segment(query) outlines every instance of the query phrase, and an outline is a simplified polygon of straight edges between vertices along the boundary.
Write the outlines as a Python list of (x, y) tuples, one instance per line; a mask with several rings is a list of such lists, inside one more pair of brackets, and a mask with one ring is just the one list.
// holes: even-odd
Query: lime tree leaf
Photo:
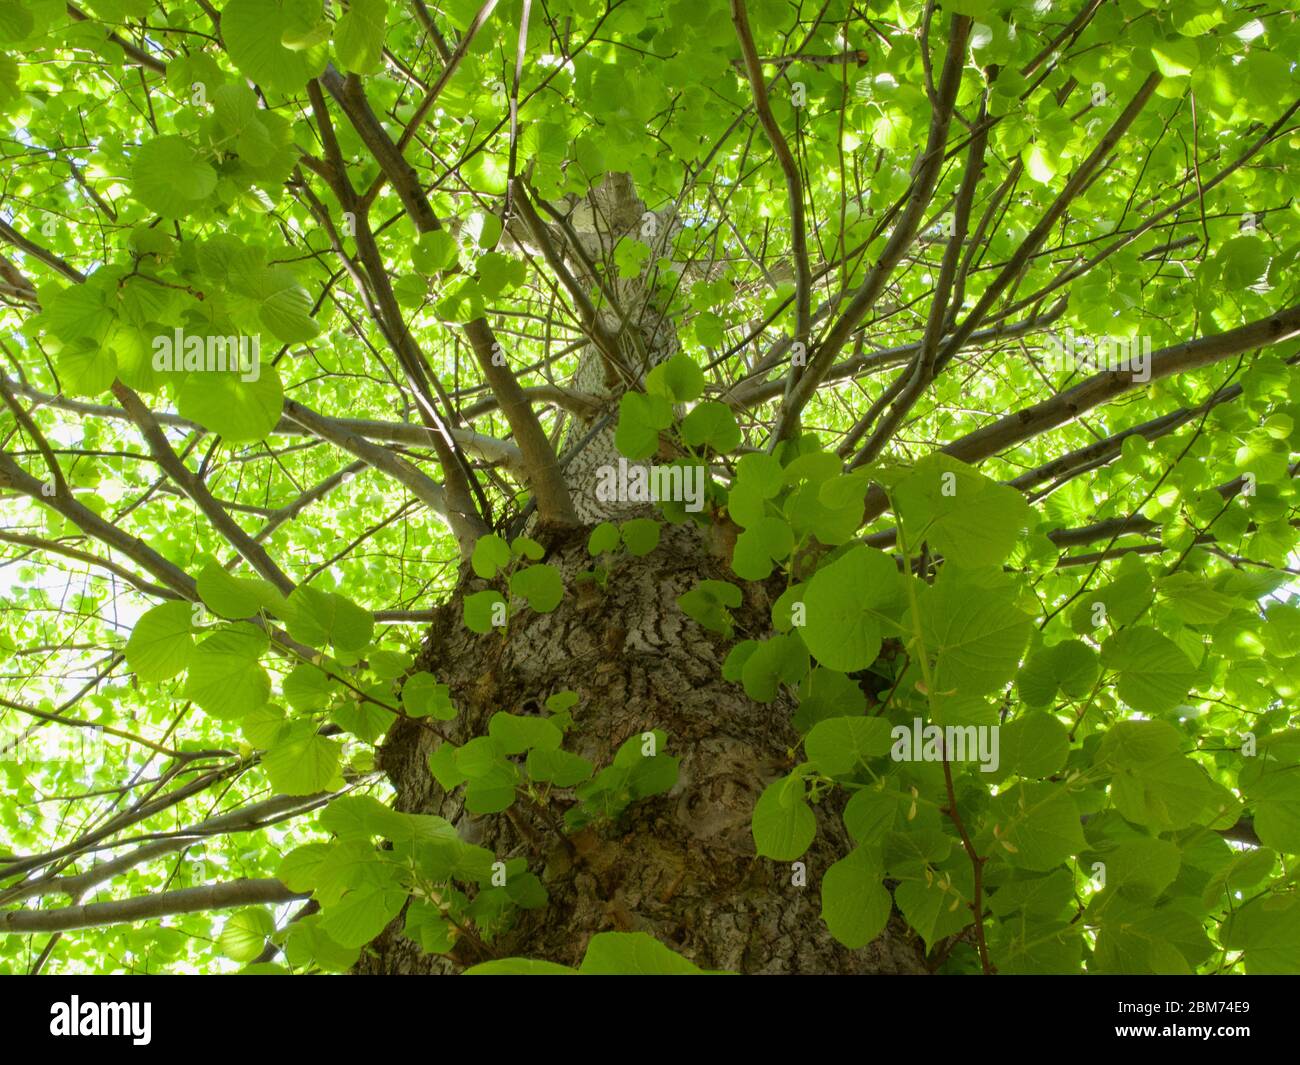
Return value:
[(1000, 768), (1005, 773), (1012, 773), (1025, 778), (1042, 778), (1051, 776), (1064, 766), (1069, 750), (1068, 729), (1052, 715), (1044, 713), (1029, 713), (1000, 728)]
[(1013, 677), (1033, 627), (1032, 619), (1017, 607), (1013, 591), (1002, 586), (985, 587), (962, 575), (950, 575), (945, 571), (944, 578), (931, 587), (921, 601), (922, 625), (927, 651), (935, 656), (934, 682), (937, 694), (960, 692), (968, 696), (997, 691)]
[(133, 196), (152, 211), (169, 218), (184, 219), (210, 196), (217, 184), (217, 176), (212, 167), (187, 140), (179, 136), (167, 135), (149, 140), (138, 149), (132, 162), (131, 183)]
[(1148, 713), (1160, 713), (1172, 709), (1184, 700), (1197, 674), (1196, 668), (1183, 651), (1168, 638), (1149, 628), (1127, 628), (1108, 638), (1101, 648), (1101, 661), (1104, 666), (1119, 673), (1118, 694), (1133, 709)]
[(705, 377), (694, 359), (683, 353), (678, 353), (671, 358), (656, 365), (647, 376), (646, 383), (647, 392), (661, 395), (676, 403), (694, 402), (704, 391)]
[(548, 613), (554, 610), (562, 600), (564, 592), (563, 583), (558, 569), (548, 564), (537, 564), (517, 570), (511, 575), (509, 583), (511, 593), (526, 600), (530, 608), (539, 613)]
[(648, 395), (636, 392), (626, 392), (620, 401), (619, 418), (615, 434), (615, 443), (619, 452), (628, 459), (637, 460), (649, 458), (659, 450), (659, 433), (671, 426), (673, 418), (672, 404), (660, 394)]
[(263, 608), (276, 612), (283, 610), (285, 601), (271, 583), (262, 579), (238, 578), (232, 575), (214, 559), (208, 558), (195, 583), (200, 596), (206, 606), (220, 616), (234, 620), (248, 618)]
[(509, 546), (504, 539), (495, 534), (488, 534), (477, 539), (471, 558), (471, 567), (476, 575), (485, 579), (493, 579), (498, 571), (508, 565), (513, 557)]
[(466, 626), (476, 633), (485, 634), (492, 631), (493, 627), (503, 623), (507, 616), (506, 601), (500, 593), (492, 589), (488, 589), (465, 596), (463, 603), (463, 616)]
[(779, 861), (794, 861), (804, 854), (816, 834), (816, 818), (805, 798), (805, 785), (802, 776), (794, 774), (770, 783), (765, 789), (755, 805), (752, 816), (752, 830), (759, 855)]
[(314, 664), (304, 663), (297, 666), (286, 675), (282, 683), (283, 697), (296, 710), (314, 710), (323, 707), (332, 695), (339, 689), (337, 684), (326, 671)]
[(259, 319), (279, 342), (286, 344), (300, 344), (312, 339), (320, 333), (321, 327), (312, 316), (312, 300), (305, 290), (296, 286), (287, 286), (268, 295), (259, 310)]
[(475, 965), (463, 971), (463, 975), (539, 976), (562, 975), (579, 975), (578, 971), (570, 967), (542, 960), (515, 957), (493, 960)]
[(359, 651), (370, 643), (374, 629), (373, 615), (337, 593), (300, 586), (291, 593), (288, 600), (286, 622), (290, 633), (295, 639), (314, 647), (333, 646), (342, 650)]
[(445, 230), (423, 232), (412, 247), (411, 253), (413, 267), (422, 274), (433, 276), (451, 268), (457, 263), (458, 251), (454, 238)]
[(382, 67), (382, 50), (387, 12), (387, 0), (350, 0), (346, 11), (335, 25), (334, 36), (335, 53), (343, 69), (362, 74), (376, 74)]
[(318, 734), (318, 727), (312, 721), (294, 721), (282, 727), (274, 742), (263, 755), (262, 763), (276, 792), (289, 795), (308, 795), (329, 789), (337, 780), (341, 754), (341, 750), (337, 742)]
[(741, 443), (741, 433), (731, 408), (719, 401), (705, 401), (695, 406), (682, 422), (681, 429), (683, 441), (689, 446), (695, 448), (707, 446), (719, 454), (724, 454), (736, 448)]
[(1293, 765), (1282, 767), (1270, 766), (1249, 784), (1242, 780), (1247, 799), (1255, 811), (1254, 826), (1259, 839), (1267, 846), (1289, 854), (1300, 854), (1300, 766)]
[(402, 704), (407, 713), (413, 717), (432, 717), (438, 720), (453, 720), (457, 713), (451, 701), (449, 686), (437, 682), (431, 674), (425, 671), (421, 671), (414, 674), (406, 680), (401, 693)]
[(306, 82), (323, 72), (327, 58), (326, 37), (306, 48), (288, 46), (311, 42), (320, 35), (311, 32), (314, 27), (323, 23), (322, 5), (316, 0), (231, 0), (221, 10), (221, 33), (233, 62), (243, 74), (264, 88), (286, 93), (299, 91)]
[(407, 893), (399, 888), (366, 886), (348, 892), (339, 902), (322, 910), (321, 929), (343, 948), (360, 948), (372, 941), (400, 911)]
[(1139, 837), (1125, 840), (1110, 848), (1100, 851), (1098, 857), (1104, 864), (1106, 890), (1116, 891), (1138, 900), (1152, 901), (1172, 883), (1177, 875), (1181, 864), (1181, 853), (1177, 845), (1169, 841), (1151, 837)]
[(620, 532), (618, 526), (610, 522), (606, 521), (598, 524), (591, 532), (588, 539), (588, 553), (594, 557), (615, 551), (618, 547), (620, 542)]
[(560, 746), (563, 736), (559, 729), (546, 718), (516, 715), (505, 712), (498, 712), (489, 720), (489, 734), (502, 754), (509, 755), (519, 754), (536, 747), (553, 750)]
[(902, 881), (895, 890), (894, 897), (908, 925), (920, 935), (928, 949), (932, 949), (936, 941), (956, 934), (971, 923), (972, 919), (969, 896), (973, 879), (964, 867), (957, 875), (948, 872), (925, 879), (910, 879)]
[(886, 719), (875, 717), (852, 717), (840, 716), (821, 721), (814, 726), (805, 740), (805, 751), (809, 760), (823, 773), (833, 776), (849, 773), (867, 761), (888, 754), (892, 744), (890, 724)]
[(893, 488), (892, 497), (907, 534), (908, 543), (914, 547), (928, 541), (932, 548), (957, 565), (968, 567), (1000, 564), (1007, 558), (1023, 530), (1034, 521), (1033, 512), (1020, 491), (987, 478), (964, 463), (938, 452), (923, 457)]
[(1045, 707), (1051, 704), (1059, 692), (1070, 698), (1083, 698), (1090, 693), (1101, 672), (1097, 652), (1082, 641), (1071, 639), (1036, 651), (1030, 655), (1016, 678), (1017, 691), (1028, 706)]
[(1132, 764), (1117, 770), (1111, 780), (1110, 795), (1117, 810), (1130, 821), (1160, 831), (1186, 828), (1195, 824), (1212, 824), (1230, 817), (1234, 820), (1240, 805), (1228, 790), (1212, 780), (1203, 768), (1191, 759), (1180, 754), (1173, 754), (1148, 762)]
[(265, 908), (256, 907), (237, 911), (227, 919), (218, 940), (218, 947), (225, 956), (237, 962), (244, 963), (253, 961), (263, 950), (268, 936), (275, 930), (274, 920)]
[(732, 567), (738, 576), (746, 580), (764, 580), (771, 574), (774, 564), (786, 558), (794, 546), (794, 537), (789, 525), (785, 520), (774, 516), (766, 516), (759, 519), (741, 532), (737, 538), (733, 554)]
[(258, 661), (270, 644), (264, 631), (244, 622), (217, 631), (199, 643), (192, 657), (184, 694), (208, 714), (218, 718), (229, 719), (241, 717), (265, 705), (270, 695), (270, 679)]
[(629, 554), (635, 557), (645, 557), (658, 546), (661, 534), (660, 523), (650, 518), (635, 518), (622, 523), (619, 530), (623, 542)]
[(1300, 975), (1300, 893), (1290, 891), (1251, 900), (1231, 917), (1226, 927), (1223, 943), (1227, 949), (1245, 951), (1245, 971), (1251, 975)]
[(590, 778), (594, 771), (593, 764), (586, 759), (562, 750), (535, 747), (529, 753), (526, 762), (526, 766), (529, 777), (535, 781), (549, 783), (561, 788), (572, 787)]
[(582, 975), (704, 975), (703, 971), (644, 932), (602, 932), (592, 936), (579, 969)]
[(125, 649), (127, 664), (141, 680), (146, 682), (167, 680), (184, 670), (190, 663), (194, 650), (192, 631), (192, 606), (189, 602), (177, 601), (162, 604), (145, 612), (136, 623)]
[(730, 636), (733, 625), (729, 611), (741, 605), (742, 597), (741, 589), (728, 582), (706, 579), (695, 588), (677, 598), (679, 608), (706, 629)]
[(320, 916), (316, 914), (290, 924), (285, 943), (285, 959), (296, 968), (314, 967), (326, 972), (345, 973), (355, 965), (360, 955), (360, 948), (344, 948), (320, 928)]
[(1011, 864), (1034, 870), (1050, 870), (1085, 847), (1077, 804), (1062, 785), (1044, 783), (1022, 783), (993, 799), (991, 810), (992, 838), (990, 845), (995, 854)]
[(864, 668), (874, 662), (879, 653), (883, 634), (898, 632), (897, 620), (902, 611), (904, 596), (902, 579), (892, 558), (871, 547), (857, 546), (816, 572), (803, 595), (807, 621), (801, 632), (808, 649), (823, 666), (844, 673)]
[(868, 849), (859, 846), (847, 856), (832, 865), (823, 878), (821, 888), (822, 907), (821, 916), (834, 938), (849, 949), (865, 947), (883, 931), (892, 909), (891, 897), (882, 884), (883, 871), (871, 858)]
[(187, 375), (178, 392), (178, 409), (183, 416), (194, 420), (233, 443), (262, 441), (277, 425), (283, 408), (283, 392), (279, 376), (272, 365), (261, 366), (256, 380), (245, 381), (232, 372), (192, 372)]

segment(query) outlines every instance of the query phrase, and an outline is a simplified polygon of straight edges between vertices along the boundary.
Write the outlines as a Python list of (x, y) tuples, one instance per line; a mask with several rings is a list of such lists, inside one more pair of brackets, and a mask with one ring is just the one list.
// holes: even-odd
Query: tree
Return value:
[(3, 622), (0, 968), (29, 972), (243, 966), (304, 971), (1176, 972), (1295, 971), (1300, 951), (1300, 737), (1289, 700), (1297, 686), (1295, 427), (1300, 404), (1296, 181), (1299, 25), (1282, 5), (1148, 0), (960, 0), (679, 2), (307, 0), (0, 2), (0, 100), (6, 111), (0, 237)]

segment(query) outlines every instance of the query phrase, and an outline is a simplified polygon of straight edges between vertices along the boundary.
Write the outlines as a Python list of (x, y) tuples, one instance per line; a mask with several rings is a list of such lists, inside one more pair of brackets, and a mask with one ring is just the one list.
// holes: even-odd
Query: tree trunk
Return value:
[[(757, 704), (721, 676), (729, 641), (702, 629), (676, 606), (676, 598), (704, 579), (728, 576), (706, 533), (690, 525), (665, 526), (660, 546), (644, 558), (619, 555), (604, 590), (574, 578), (590, 565), (583, 533), (551, 545), (548, 561), (563, 572), (567, 597), (552, 614), (514, 613), (507, 633), (474, 634), (461, 622), (461, 597), (484, 583), (471, 577), (439, 612), (418, 665), (448, 684), (460, 715), (450, 726), (456, 744), (486, 733), (488, 719), (497, 710), (536, 715), (548, 695), (568, 689), (581, 696), (565, 746), (603, 768), (626, 739), (658, 727), (668, 735), (667, 752), (681, 757), (678, 781), (670, 793), (632, 804), (618, 822), (590, 825), (563, 842), (557, 815), (567, 804), (554, 793), (547, 816), (522, 797), (504, 814), (476, 817), (437, 785), (425, 763), (439, 741), (424, 729), (400, 722), (381, 749), (381, 765), (396, 789), (398, 810), (439, 814), (456, 824), (464, 838), (492, 849), (501, 860), (523, 855), (551, 894), (546, 908), (522, 913), (516, 926), (490, 946), (498, 956), (528, 956), (573, 965), (580, 961), (590, 936), (601, 931), (645, 931), (705, 968), (751, 973), (923, 973), (919, 947), (896, 916), (881, 938), (865, 949), (850, 951), (833, 941), (819, 917), (819, 877), (851, 847), (833, 803), (820, 806), (818, 839), (805, 857), (806, 887), (794, 886), (791, 865), (757, 858), (749, 826), (753, 805), (765, 785), (791, 768), (796, 740), (789, 703)], [(448, 959), (424, 955), (402, 933), (400, 916), (372, 946), (357, 968), (366, 973), (439, 973), (455, 971)], [(769, 590), (753, 584), (735, 615), (738, 631), (760, 634), (769, 630)], [(462, 939), (455, 955), (463, 964), (486, 960), (472, 943)]]
[[(494, 953), (577, 964), (592, 934), (607, 931), (645, 931), (705, 968), (754, 973), (924, 972), (919, 946), (896, 915), (878, 942), (853, 952), (835, 943), (820, 918), (820, 876), (852, 848), (834, 802), (818, 807), (818, 838), (804, 858), (804, 886), (796, 886), (792, 865), (757, 858), (750, 828), (752, 808), (766, 784), (792, 768), (798, 743), (788, 702), (757, 704), (721, 675), (730, 642), (699, 627), (675, 602), (705, 579), (730, 579), (727, 550), (715, 528), (664, 525), (660, 545), (643, 559), (619, 552), (604, 587), (576, 578), (593, 565), (585, 547), (591, 525), (655, 512), (642, 504), (596, 499), (600, 466), (618, 464), (612, 415), (622, 392), (679, 349), (675, 323), (659, 309), (649, 274), (623, 279), (612, 266), (613, 250), (624, 237), (648, 242), (654, 263), (669, 255), (676, 217), (671, 209), (650, 214), (627, 176), (611, 174), (583, 200), (569, 205), (567, 223), (547, 230), (581, 284), (603, 287), (610, 300), (598, 310), (603, 328), (618, 344), (623, 366), (615, 380), (593, 344), (583, 351), (570, 386), (605, 400), (606, 413), (571, 420), (560, 455), (575, 511), (588, 527), (556, 536), (530, 525), (564, 578), (566, 597), (550, 615), (512, 607), (509, 629), (478, 636), (462, 622), (462, 599), (485, 583), (466, 577), (431, 627), (419, 664), (449, 686), (459, 716), (450, 726), (450, 740), (458, 745), (485, 734), (492, 713), (538, 714), (548, 696), (567, 689), (580, 695), (565, 748), (604, 768), (624, 741), (656, 728), (668, 734), (667, 753), (681, 757), (678, 780), (670, 793), (632, 804), (617, 822), (591, 825), (565, 840), (558, 818), (565, 801), (553, 793), (546, 814), (521, 797), (505, 814), (476, 817), (438, 786), (426, 762), (439, 741), (424, 729), (399, 721), (382, 748), (380, 763), (397, 791), (397, 809), (447, 817), (467, 840), (489, 848), (501, 859), (523, 856), (551, 894), (546, 909), (524, 912), (513, 929), (490, 946)], [(357, 966), (361, 972), (428, 973), (455, 971), (445, 958), (426, 956), (402, 934), (400, 915)], [(782, 589), (748, 584), (746, 602), (734, 613), (737, 631), (759, 638), (770, 633), (770, 602)], [(486, 960), (478, 947), (462, 938), (455, 956), (463, 964)]]

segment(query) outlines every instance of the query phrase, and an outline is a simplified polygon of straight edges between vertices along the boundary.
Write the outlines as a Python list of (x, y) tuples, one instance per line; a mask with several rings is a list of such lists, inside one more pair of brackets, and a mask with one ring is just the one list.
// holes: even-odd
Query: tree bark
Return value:
[[(851, 848), (834, 801), (818, 806), (819, 836), (803, 860), (808, 883), (795, 887), (791, 864), (757, 858), (749, 826), (753, 805), (765, 785), (791, 768), (797, 743), (788, 700), (759, 705), (722, 677), (722, 664), (731, 642), (704, 630), (679, 610), (675, 599), (705, 578), (725, 579), (727, 572), (707, 529), (666, 525), (660, 545), (643, 559), (620, 554), (604, 590), (575, 578), (590, 566), (584, 532), (552, 545), (547, 561), (564, 574), (567, 597), (552, 614), (514, 613), (507, 633), (474, 634), (461, 621), (461, 598), (484, 583), (471, 577), (440, 610), (418, 664), (449, 686), (460, 715), (449, 727), (457, 745), (485, 732), (492, 713), (537, 714), (548, 695), (570, 689), (580, 696), (565, 746), (603, 768), (626, 739), (657, 727), (668, 733), (667, 752), (681, 757), (678, 781), (670, 793), (633, 804), (618, 822), (588, 826), (565, 843), (557, 823), (569, 792), (554, 792), (547, 815), (521, 797), (507, 813), (480, 817), (466, 813), (457, 793), (447, 794), (435, 783), (426, 762), (439, 741), (425, 730), (400, 722), (382, 746), (380, 764), (396, 788), (398, 809), (446, 816), (468, 840), (493, 849), (501, 860), (524, 855), (551, 895), (546, 909), (523, 913), (516, 926), (490, 946), (494, 953), (578, 964), (591, 935), (601, 931), (645, 931), (705, 968), (750, 973), (912, 973), (925, 971), (919, 945), (896, 915), (880, 939), (862, 950), (847, 950), (833, 940), (820, 919), (820, 877)], [(457, 971), (450, 959), (423, 955), (402, 933), (400, 915), (362, 957), (359, 972), (421, 974)], [(770, 600), (780, 589), (749, 584), (746, 600), (735, 613), (737, 632), (761, 635), (769, 630)], [(455, 960), (468, 965), (486, 959), (468, 940), (459, 942)]]

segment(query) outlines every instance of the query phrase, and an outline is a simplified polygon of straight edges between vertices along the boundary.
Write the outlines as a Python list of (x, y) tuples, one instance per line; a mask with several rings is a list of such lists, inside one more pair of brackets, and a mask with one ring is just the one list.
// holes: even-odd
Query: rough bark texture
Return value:
[[(590, 565), (583, 533), (551, 546), (548, 561), (562, 570), (568, 593), (557, 611), (543, 616), (523, 609), (512, 616), (508, 634), (476, 635), (461, 623), (460, 596), (484, 584), (471, 577), (433, 623), (419, 665), (449, 684), (460, 715), (451, 726), (454, 743), (484, 734), (492, 712), (538, 713), (547, 696), (566, 689), (578, 692), (574, 729), (564, 744), (601, 768), (627, 738), (660, 727), (669, 735), (667, 752), (681, 757), (679, 778), (672, 792), (632, 805), (618, 822), (588, 826), (564, 845), (554, 816), (565, 807), (564, 791), (551, 796), (549, 817), (521, 798), (508, 813), (479, 817), (464, 812), (458, 793), (444, 794), (425, 763), (438, 741), (425, 730), (399, 724), (382, 748), (380, 763), (397, 789), (399, 810), (440, 814), (455, 823), (465, 838), (493, 849), (502, 858), (524, 856), (551, 893), (546, 909), (524, 913), (516, 926), (491, 946), (501, 956), (521, 955), (569, 964), (580, 962), (590, 935), (603, 930), (644, 930), (705, 968), (751, 973), (923, 973), (919, 947), (896, 916), (878, 942), (850, 952), (832, 939), (819, 917), (819, 882), (826, 869), (851, 848), (833, 803), (818, 808), (818, 839), (806, 856), (807, 887), (792, 886), (791, 866), (756, 857), (749, 825), (753, 806), (764, 785), (791, 768), (797, 737), (790, 725), (791, 705), (754, 703), (720, 674), (730, 642), (702, 629), (676, 607), (676, 599), (703, 579), (727, 577), (706, 529), (666, 526), (660, 546), (643, 559), (620, 555), (604, 590), (574, 578)], [(400, 916), (370, 948), (357, 970), (372, 973), (445, 973), (457, 969), (448, 959), (426, 956), (401, 934)], [(735, 614), (738, 634), (763, 635), (769, 630), (769, 592), (750, 584), (749, 598)], [(484, 959), (469, 942), (460, 942), (457, 957), (467, 964)]]

